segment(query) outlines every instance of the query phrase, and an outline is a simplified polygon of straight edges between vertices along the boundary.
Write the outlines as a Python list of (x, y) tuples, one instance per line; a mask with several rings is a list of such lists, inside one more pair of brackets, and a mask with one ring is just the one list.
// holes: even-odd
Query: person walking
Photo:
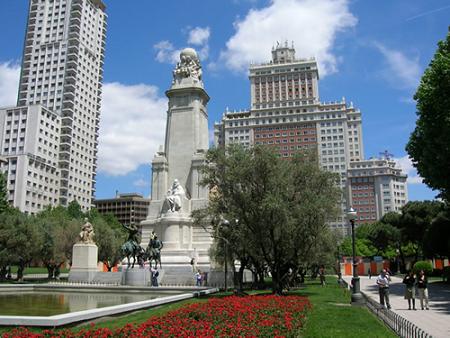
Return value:
[(372, 275), (371, 269), (369, 267), (368, 272), (368, 278), (371, 279)]
[(199, 269), (195, 275), (196, 282), (196, 286), (199, 286), (200, 287), (202, 283), (202, 275), (200, 270)]
[(412, 309), (416, 311), (415, 304), (415, 291), (416, 277), (412, 271), (411, 271), (404, 277), (403, 282), (406, 286), (405, 287), (405, 293), (404, 297), (408, 302), (409, 310), (411, 310), (411, 302), (412, 304)]
[(158, 287), (158, 280), (159, 272), (157, 268), (158, 267), (151, 267), (150, 271), (151, 273), (151, 285), (155, 287)]
[(320, 283), (322, 287), (325, 286), (325, 270), (323, 265), (322, 265), (319, 270), (319, 273)]
[(384, 269), (382, 270), (381, 270), (380, 274), (377, 278), (376, 283), (378, 285), (379, 289), (379, 294), (380, 304), (384, 307), (386, 303), (387, 310), (391, 308), (389, 300), (389, 287), (390, 277), (387, 273), (385, 269)]
[(428, 288), (428, 279), (424, 272), (424, 270), (421, 270), (417, 278), (417, 286), (421, 307), (421, 309), (424, 310), (424, 302), (426, 310), (429, 310)]

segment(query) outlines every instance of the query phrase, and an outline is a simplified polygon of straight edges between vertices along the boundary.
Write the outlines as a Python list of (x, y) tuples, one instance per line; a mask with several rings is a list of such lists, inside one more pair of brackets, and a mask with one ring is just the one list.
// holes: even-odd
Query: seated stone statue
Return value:
[(170, 190), (168, 191), (166, 199), (169, 205), (169, 207), (172, 212), (179, 211), (182, 207), (182, 202), (185, 197), (185, 192), (183, 188), (177, 179), (175, 179)]
[(94, 231), (93, 226), (89, 221), (88, 223), (88, 218), (84, 218), (85, 224), (82, 225), (81, 231), (79, 235), (79, 242), (82, 243), (86, 244), (90, 244), (94, 243), (94, 242), (93, 238), (95, 234)]

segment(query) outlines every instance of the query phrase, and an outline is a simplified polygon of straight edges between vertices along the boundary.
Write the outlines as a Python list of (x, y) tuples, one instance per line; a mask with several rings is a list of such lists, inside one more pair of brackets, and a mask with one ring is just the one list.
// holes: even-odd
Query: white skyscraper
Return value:
[(106, 33), (106, 21), (105, 6), (101, 0), (30, 0), (17, 107), (0, 110), (0, 133), (1, 155), (8, 159), (8, 164), (2, 165), (2, 170), (8, 173), (8, 183), (9, 199), (15, 206), (28, 213), (34, 213), (49, 205), (66, 205), (75, 199), (85, 211), (91, 207), (95, 183), (99, 120)]

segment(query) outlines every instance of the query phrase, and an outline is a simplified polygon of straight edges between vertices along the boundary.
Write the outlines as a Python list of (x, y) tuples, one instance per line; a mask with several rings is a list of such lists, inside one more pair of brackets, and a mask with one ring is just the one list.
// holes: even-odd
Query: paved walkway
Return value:
[[(431, 335), (435, 338), (445, 338), (450, 337), (450, 286), (441, 285), (441, 284), (430, 283), (428, 288), (429, 292), (429, 296), (430, 310), (420, 310), (420, 302), (418, 298), (416, 300), (416, 307), (417, 311), (408, 310), (408, 302), (404, 298), (404, 293), (405, 287), (400, 277), (392, 277), (390, 288), (390, 296), (391, 310), (408, 320)], [(361, 291), (374, 300), (379, 301), (378, 288), (376, 284), (376, 275), (370, 279), (365, 276), (360, 277)], [(351, 275), (342, 277), (350, 284), (351, 280)]]

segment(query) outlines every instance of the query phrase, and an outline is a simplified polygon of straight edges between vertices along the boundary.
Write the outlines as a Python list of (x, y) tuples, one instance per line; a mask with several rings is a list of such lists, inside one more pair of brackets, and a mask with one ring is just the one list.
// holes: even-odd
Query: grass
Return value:
[[(47, 274), (48, 272), (47, 268), (45, 267), (25, 267), (24, 271), (24, 275), (31, 274)], [(18, 267), (16, 266), (11, 266), (11, 272), (13, 273), (17, 273)], [(60, 273), (68, 273), (69, 271), (70, 270), (66, 268), (62, 268), (61, 270), (60, 268)]]
[(367, 337), (379, 337), (388, 338), (397, 336), (372, 314), (369, 311), (366, 307), (354, 307), (350, 305), (350, 292), (338, 286), (335, 278), (327, 278), (328, 283), (325, 287), (321, 287), (318, 282), (309, 282), (305, 289), (298, 291), (299, 294), (308, 296), (313, 305), (313, 309), (307, 316), (306, 324), (302, 332), (303, 337)]
[[(319, 282), (307, 282), (306, 287), (290, 292), (292, 294), (304, 295), (308, 296), (314, 308), (308, 313), (305, 325), (299, 333), (299, 337), (347, 337), (381, 337), (386, 338), (397, 337), (364, 307), (353, 307), (349, 305), (350, 301), (350, 295), (349, 291), (338, 286), (334, 277), (327, 280), (328, 284), (324, 287), (320, 287)], [(92, 324), (86, 323), (72, 327), (73, 332), (94, 324), (96, 328), (105, 327), (112, 329), (118, 328), (130, 323), (139, 324), (144, 322), (152, 316), (160, 316), (168, 312), (192, 303), (206, 301), (208, 297), (196, 298), (139, 311), (124, 315), (112, 317), (107, 317), (96, 320)], [(221, 297), (232, 294), (219, 293), (210, 297)], [(0, 333), (7, 332), (12, 328), (0, 328)], [(40, 328), (35, 328), (33, 332), (39, 332)]]

